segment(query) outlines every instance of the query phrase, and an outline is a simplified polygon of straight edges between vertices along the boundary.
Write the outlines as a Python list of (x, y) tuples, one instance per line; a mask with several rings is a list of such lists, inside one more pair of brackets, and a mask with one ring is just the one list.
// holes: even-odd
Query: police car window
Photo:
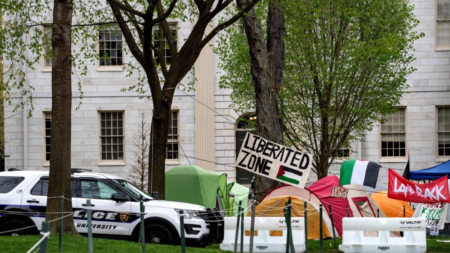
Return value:
[(11, 191), (12, 190), (24, 180), (24, 177), (0, 177), (0, 193), (7, 193)]
[(48, 178), (41, 178), (38, 182), (33, 188), (31, 191), (31, 193), (32, 195), (47, 196), (48, 192)]
[[(48, 192), (49, 179), (47, 178), (41, 178), (38, 182), (33, 188), (30, 193), (33, 195), (43, 196), (47, 196)], [(76, 196), (76, 185), (72, 182), (71, 184), (72, 196)]]
[(104, 183), (100, 181), (92, 180), (82, 180), (81, 183), (81, 190), (82, 198), (103, 199), (111, 199), (113, 193), (117, 193), (117, 191), (112, 188)]
[(123, 180), (118, 180), (116, 179), (112, 181), (117, 184), (115, 185), (118, 185), (127, 192), (132, 195), (138, 199), (142, 196), (144, 201), (150, 200), (154, 199), (145, 193), (137, 187), (131, 183), (127, 181)]

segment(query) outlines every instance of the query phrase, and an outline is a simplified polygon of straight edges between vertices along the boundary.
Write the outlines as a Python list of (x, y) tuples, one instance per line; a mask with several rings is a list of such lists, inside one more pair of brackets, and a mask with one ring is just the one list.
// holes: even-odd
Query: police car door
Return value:
[(123, 193), (111, 183), (106, 180), (91, 178), (81, 178), (79, 182), (79, 194), (77, 201), (78, 204), (77, 209), (74, 214), (75, 227), (79, 233), (88, 233), (87, 222), (87, 200), (91, 199), (92, 219), (92, 232), (95, 234), (100, 234), (122, 236), (128, 235), (129, 229), (129, 223), (130, 201), (121, 202), (112, 200), (112, 195), (115, 193)]
[[(28, 185), (28, 187), (23, 191), (21, 207), (29, 212), (30, 212), (30, 217), (36, 224), (39, 231), (41, 228), (42, 221), (44, 221), (47, 207), (47, 198), (49, 182), (49, 176), (42, 176), (37, 178), (36, 178), (34, 182)], [(75, 186), (72, 182), (72, 195), (76, 194)], [(72, 204), (74, 208), (76, 205), (76, 200), (72, 198)], [(67, 199), (64, 200), (67, 201)]]

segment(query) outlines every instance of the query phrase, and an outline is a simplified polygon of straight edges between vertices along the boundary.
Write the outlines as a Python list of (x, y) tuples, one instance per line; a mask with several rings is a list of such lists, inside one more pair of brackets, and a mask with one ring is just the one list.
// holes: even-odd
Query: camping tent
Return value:
[[(228, 209), (227, 177), (225, 173), (219, 173), (205, 170), (199, 167), (192, 165), (183, 165), (174, 168), (166, 172), (165, 179), (166, 194), (165, 199), (175, 201), (184, 202), (201, 205), (207, 208), (213, 208)], [(218, 202), (220, 206), (216, 206)]]
[(276, 188), (271, 191), (264, 196), (261, 201), (280, 196), (294, 196), (299, 198), (304, 199), (312, 203), (318, 207), (321, 203), (321, 202), (317, 196), (316, 196), (307, 189), (295, 187), (295, 186), (288, 185), (284, 185)]
[(339, 235), (342, 236), (342, 219), (347, 216), (347, 209), (349, 213), (348, 217), (353, 217), (353, 213), (350, 208), (349, 199), (345, 198), (332, 197), (331, 195), (333, 187), (339, 187), (339, 179), (336, 175), (333, 175), (322, 178), (311, 185), (308, 189), (317, 196), (325, 207), (329, 214), (331, 205), (331, 209), (335, 228)]
[(426, 169), (424, 169), (417, 171), (411, 171), (410, 179), (413, 180), (431, 180), (438, 179), (446, 175), (450, 178), (450, 160), (446, 162)]
[[(280, 196), (268, 199), (267, 199), (258, 204), (255, 209), (255, 217), (284, 217), (283, 211), (289, 198), (291, 197), (292, 217), (304, 217), (304, 201), (308, 202), (307, 203), (307, 207), (308, 239), (320, 239), (320, 233), (319, 210), (313, 205), (309, 202), (305, 200), (301, 200), (300, 198), (288, 196)], [(323, 227), (322, 238), (328, 238), (332, 236), (330, 232), (331, 231), (331, 222), (327, 216), (323, 216)], [(279, 231), (271, 231), (271, 233), (279, 234)], [(247, 215), (250, 216), (251, 212)]]
[(229, 216), (235, 216), (238, 212), (239, 202), (241, 202), (241, 206), (244, 210), (247, 209), (248, 205), (249, 188), (234, 182), (230, 182), (227, 186), (227, 191), (229, 194), (229, 208), (226, 215)]
[(387, 217), (384, 213), (374, 200), (368, 195), (366, 191), (362, 189), (360, 185), (347, 185), (343, 186), (348, 190), (347, 198), (354, 217), (377, 217), (378, 214), (380, 218), (381, 217)]
[[(307, 189), (297, 187), (289, 185), (284, 185), (276, 188), (271, 191), (264, 196), (261, 202), (269, 199), (281, 196), (291, 196), (296, 197), (304, 201), (306, 201), (318, 211), (322, 203), (318, 197)], [(326, 210), (323, 210), (323, 216), (326, 223), (328, 227), (332, 228), (331, 220)]]
[(405, 217), (412, 217), (414, 213), (414, 211), (411, 207), (407, 202), (395, 199), (390, 199), (387, 195), (387, 191), (381, 191), (371, 195), (371, 197), (378, 205), (383, 212), (387, 217), (403, 217), (403, 205), (405, 208)]

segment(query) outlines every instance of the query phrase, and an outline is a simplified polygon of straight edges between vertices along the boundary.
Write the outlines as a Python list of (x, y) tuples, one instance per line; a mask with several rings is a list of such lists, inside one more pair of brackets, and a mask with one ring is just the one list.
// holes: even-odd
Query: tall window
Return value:
[(50, 156), (51, 140), (51, 113), (44, 113), (45, 125), (45, 160), (48, 161), (50, 160)]
[(51, 67), (52, 65), (52, 56), (50, 52), (51, 52), (52, 46), (52, 25), (45, 25), (43, 26), (44, 38), (43, 37), (44, 43), (43, 42), (44, 51), (44, 67)]
[(438, 108), (438, 156), (450, 156), (450, 107), (440, 107), (442, 108)]
[(123, 117), (123, 112), (101, 112), (101, 127), (100, 131), (101, 147), (101, 160), (124, 160), (124, 140)]
[(381, 157), (406, 157), (406, 144), (405, 137), (406, 139), (405, 124), (405, 108), (397, 108), (397, 111), (391, 114), (383, 116), (383, 118), (385, 121), (381, 126)]
[(436, 46), (440, 47), (450, 47), (450, 0), (437, 0), (437, 7), (436, 30)]
[(123, 59), (122, 34), (120, 30), (110, 29), (99, 30), (99, 51), (100, 63), (99, 61), (100, 66), (121, 66), (123, 63)]
[(178, 144), (178, 111), (172, 111), (171, 115), (171, 119), (169, 129), (168, 140), (166, 154), (166, 159), (177, 159), (179, 158), (179, 154), (178, 149), (179, 151)]
[[(155, 29), (153, 34), (154, 40), (154, 46), (155, 50), (161, 52), (166, 64), (169, 65), (171, 64), (171, 54), (169, 46), (167, 39), (164, 35), (159, 29)], [(177, 31), (175, 27), (171, 27), (172, 33), (172, 34), (177, 44)], [(155, 54), (155, 59), (158, 64), (160, 63), (160, 60), (157, 54)], [(162, 51), (160, 51), (160, 47), (161, 46), (162, 46)], [(160, 37), (164, 37), (163, 41)], [(161, 44), (161, 40), (163, 44), (161, 45)]]

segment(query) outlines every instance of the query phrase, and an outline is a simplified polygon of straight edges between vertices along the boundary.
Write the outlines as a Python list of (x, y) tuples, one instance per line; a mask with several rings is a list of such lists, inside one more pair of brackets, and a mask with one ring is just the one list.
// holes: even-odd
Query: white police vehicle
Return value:
[[(203, 247), (221, 241), (223, 237), (223, 220), (221, 216), (215, 216), (216, 212), (198, 205), (154, 199), (123, 178), (116, 176), (99, 173), (81, 172), (72, 174), (72, 194), (73, 216), (76, 229), (81, 234), (87, 234), (87, 221), (86, 200), (90, 199), (92, 207), (92, 229), (94, 236), (99, 237), (128, 239), (137, 241), (139, 237), (140, 223), (140, 207), (139, 198), (143, 195), (145, 208), (145, 233), (147, 242), (165, 244), (180, 244), (180, 227), (179, 210), (184, 210), (185, 216), (184, 225), (186, 245)], [(48, 171), (9, 171), (0, 173), (0, 235), (21, 235), (38, 233), (45, 218), (48, 187)], [(16, 230), (20, 228), (31, 227), (31, 228)]]

